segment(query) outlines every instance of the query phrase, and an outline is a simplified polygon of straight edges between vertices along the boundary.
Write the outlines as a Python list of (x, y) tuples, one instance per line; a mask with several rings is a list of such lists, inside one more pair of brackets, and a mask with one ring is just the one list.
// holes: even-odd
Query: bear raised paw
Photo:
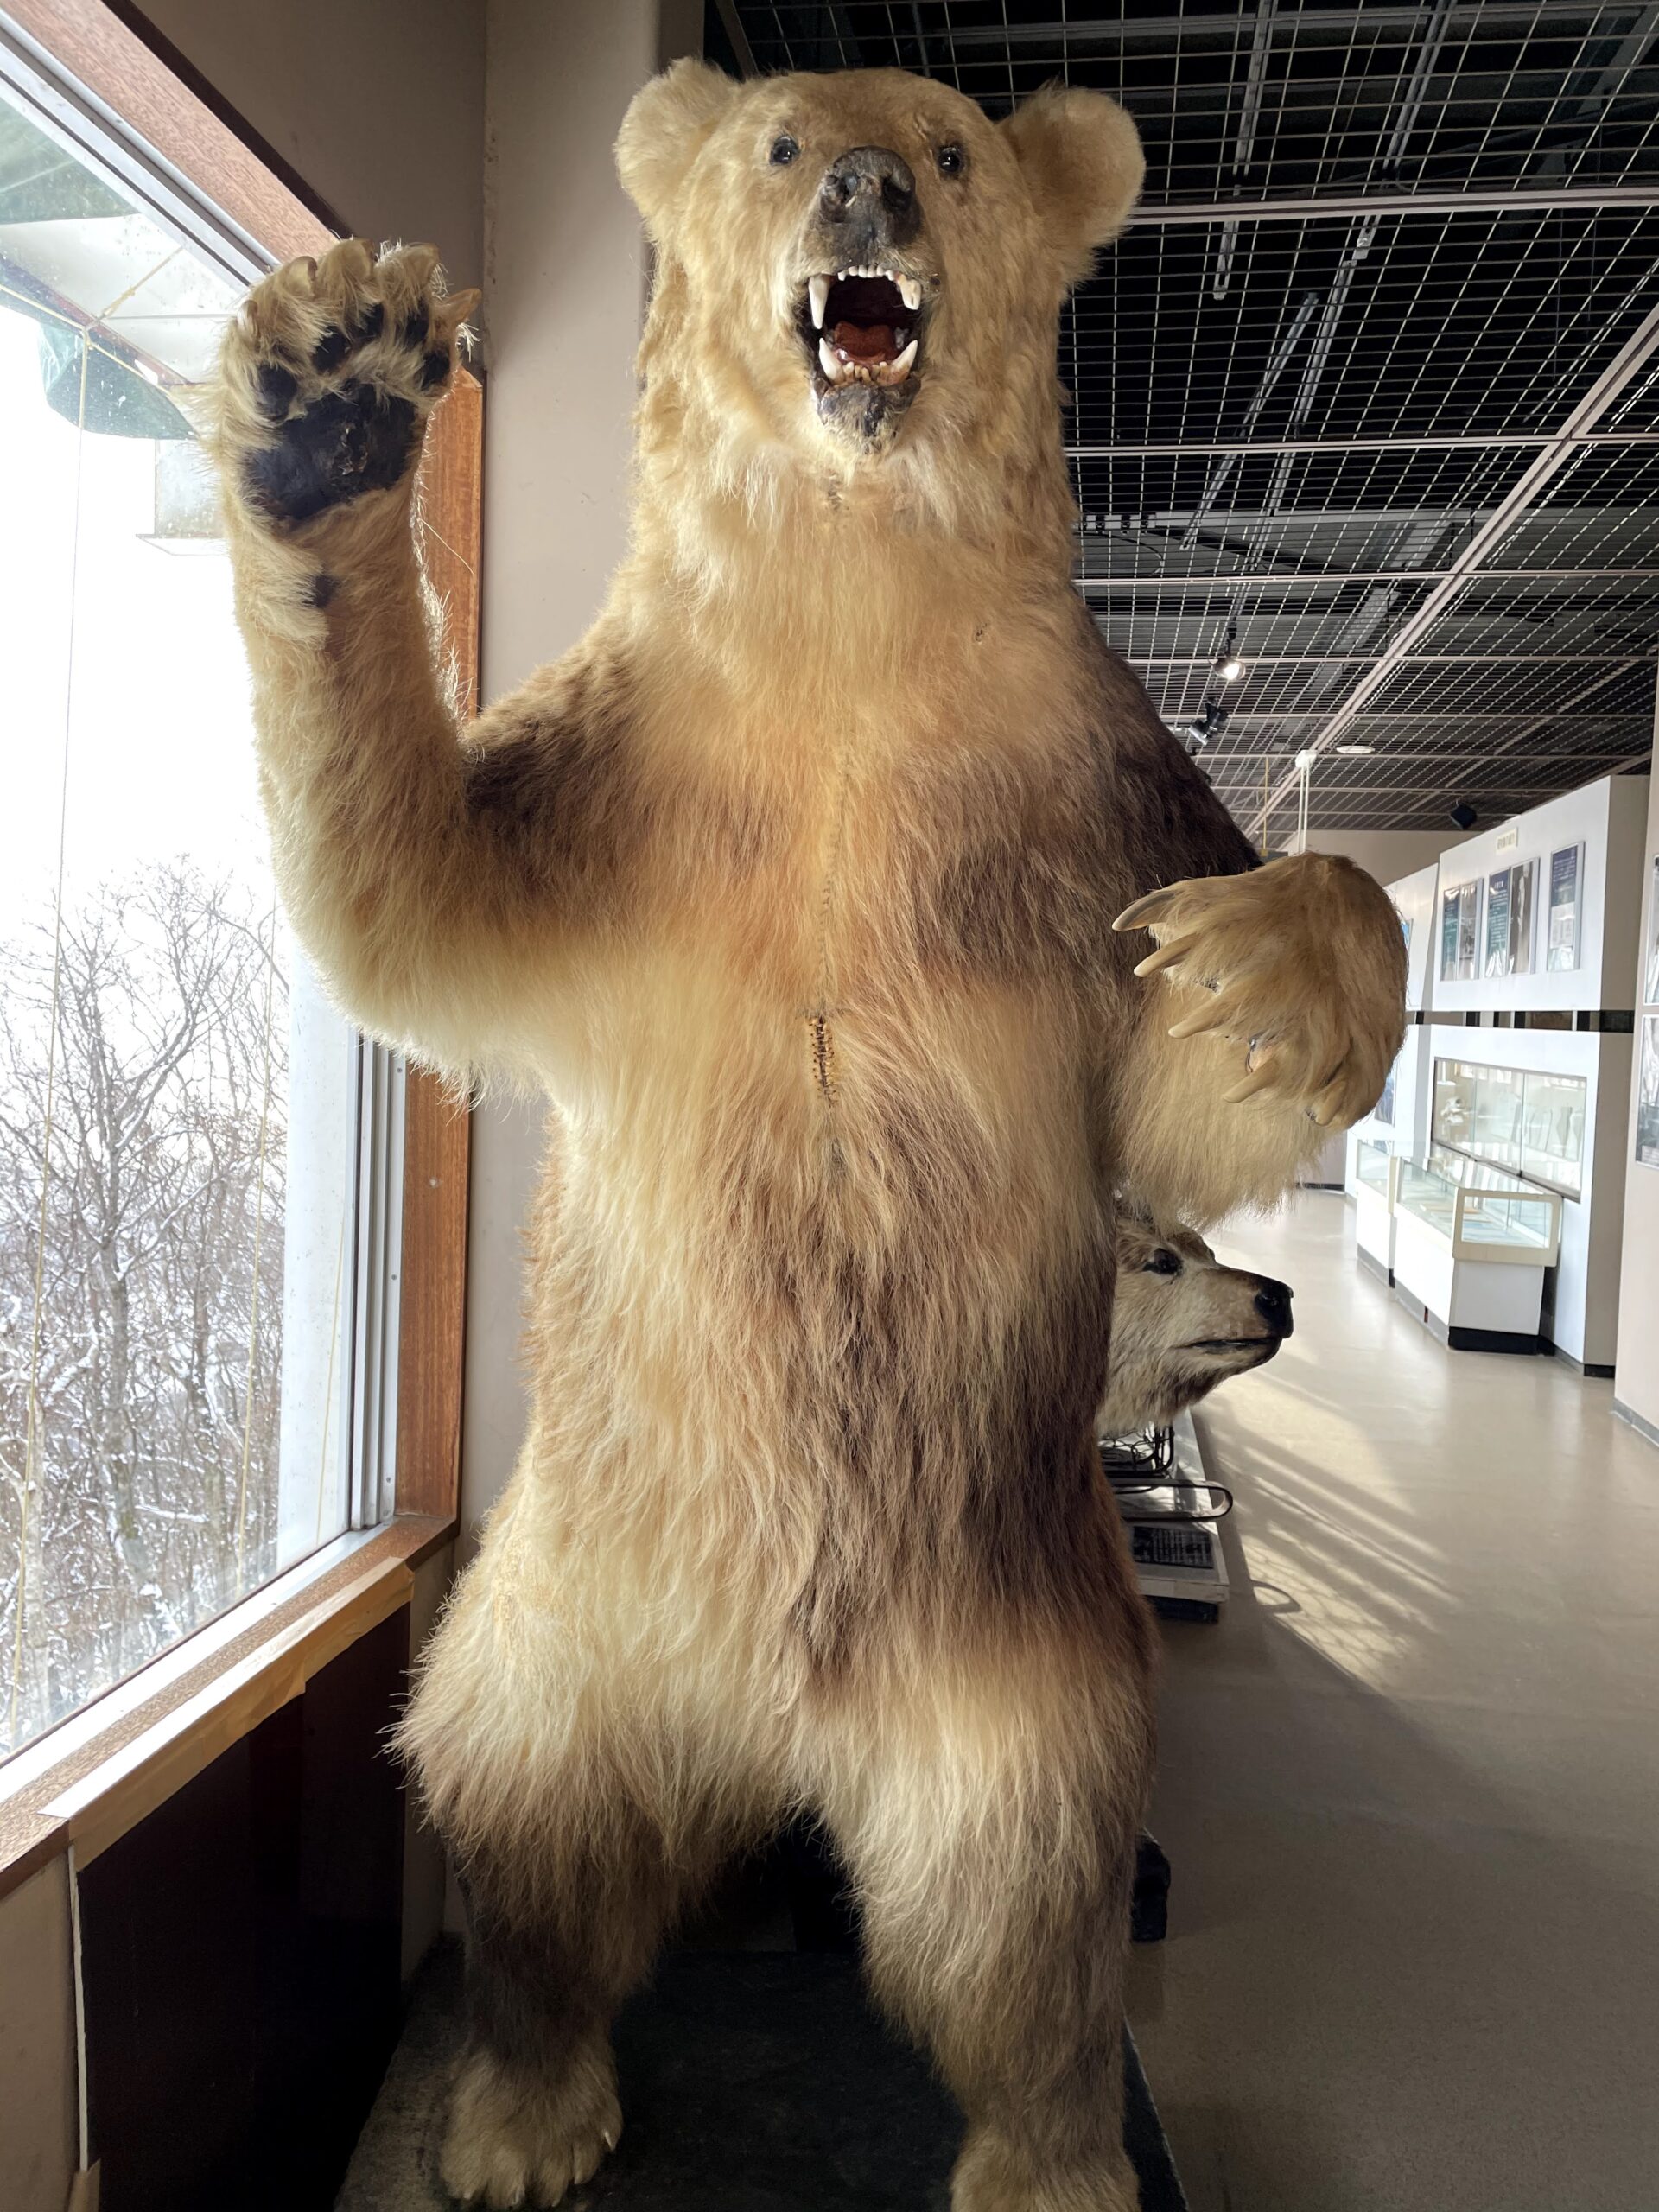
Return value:
[(252, 289), (223, 341), (210, 442), (232, 500), (271, 524), (297, 524), (411, 479), (425, 419), (448, 386), (466, 317), (479, 302), (479, 292), (445, 293), (435, 250), (424, 245), (391, 249), (378, 257), (365, 241), (348, 238), (321, 257), (289, 261)]
[[(430, 253), (343, 247), (268, 279), (226, 337), (215, 435), (274, 851), (289, 918), (339, 997), (372, 1032), (448, 1071), (500, 1070), (550, 1099), (548, 1160), (531, 1227), (529, 1428), (520, 1463), (429, 1649), (401, 1738), (468, 1900), (469, 2028), (442, 2168), (458, 2193), (499, 2208), (558, 2197), (615, 2135), (608, 2028), (667, 1932), (723, 1866), (804, 1807), (823, 1820), (856, 1887), (873, 1994), (933, 2056), (966, 2116), (952, 2212), (1134, 2212), (1136, 2184), (1122, 2143), (1121, 1999), (1135, 1840), (1151, 1772), (1152, 1637), (1094, 1449), (1117, 1268), (1116, 1191), (1162, 1217), (1203, 1222), (1282, 1193), (1325, 1135), (1375, 1096), (1403, 1027), (1404, 947), (1387, 898), (1344, 861), (1256, 858), (1077, 594), (1056, 352), (1061, 302), (1128, 218), (1143, 169), (1133, 124), (1103, 96), (1051, 88), (998, 124), (950, 86), (893, 72), (728, 79), (682, 63), (632, 102), (617, 156), (652, 244), (629, 557), (586, 638), (464, 728), (429, 640), (410, 493), (421, 422), (444, 385), (468, 296), (443, 294)], [(1141, 978), (1116, 918), (1165, 938)]]

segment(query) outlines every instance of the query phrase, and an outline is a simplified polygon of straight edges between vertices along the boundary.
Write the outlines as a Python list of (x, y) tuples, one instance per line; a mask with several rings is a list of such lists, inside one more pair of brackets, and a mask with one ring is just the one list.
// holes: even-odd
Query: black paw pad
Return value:
[(346, 331), (337, 326), (330, 326), (313, 351), (312, 360), (314, 368), (321, 372), (326, 372), (338, 366), (346, 355), (352, 342)]
[(408, 317), (399, 333), (399, 342), (410, 349), (423, 348), (429, 332), (429, 315), (427, 308), (423, 303)]
[(257, 401), (259, 410), (269, 420), (278, 421), (285, 416), (297, 392), (297, 380), (292, 373), (275, 363), (260, 364), (256, 378)]
[(374, 490), (389, 488), (401, 480), (413, 454), (418, 436), (418, 420), (411, 402), (379, 394), (371, 385), (351, 382), (281, 426), (276, 443), (248, 459), (244, 477), (251, 500), (282, 521), (299, 522)]

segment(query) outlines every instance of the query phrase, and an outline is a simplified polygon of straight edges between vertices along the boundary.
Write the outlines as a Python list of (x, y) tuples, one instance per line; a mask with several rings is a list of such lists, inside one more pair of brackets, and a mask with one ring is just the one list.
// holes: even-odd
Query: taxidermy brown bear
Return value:
[[(1127, 1883), (1150, 1761), (1149, 1636), (1091, 1454), (1113, 1286), (1114, 1182), (1195, 1220), (1279, 1195), (1324, 1132), (1369, 1108), (1402, 1033), (1402, 933), (1381, 890), (1339, 860), (1252, 866), (1251, 850), (1095, 629), (1070, 580), (1073, 512), (1061, 449), (1056, 321), (1064, 296), (1127, 219), (1143, 171), (1133, 124), (1105, 98), (1055, 90), (997, 124), (950, 88), (893, 72), (733, 81), (683, 64), (637, 97), (618, 154), (658, 257), (642, 359), (632, 552), (584, 640), (463, 729), (433, 651), (410, 524), (414, 461), (474, 295), (445, 295), (432, 252), (345, 244), (261, 283), (225, 342), (215, 431), (276, 859), (291, 919), (346, 1007), (373, 1033), (447, 1070), (505, 1071), (552, 1101), (529, 1293), (534, 1410), (519, 1465), (435, 1639), (403, 1738), (467, 1891), (472, 2016), (442, 2164), (453, 2192), (496, 2207), (551, 2202), (593, 2171), (620, 2126), (607, 2025), (675, 1917), (723, 1861), (800, 1807), (822, 1815), (854, 1875), (873, 1992), (931, 2051), (967, 2115), (956, 2212), (1125, 2212), (1136, 2193), (1119, 2140), (1119, 2029)], [(1140, 982), (1113, 918), (1154, 927), (1161, 981)]]

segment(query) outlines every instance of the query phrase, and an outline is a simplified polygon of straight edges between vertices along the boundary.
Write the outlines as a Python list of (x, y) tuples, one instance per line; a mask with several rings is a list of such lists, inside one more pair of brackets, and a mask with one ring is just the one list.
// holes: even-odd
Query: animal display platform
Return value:
[[(566, 2200), (574, 2212), (947, 2212), (950, 2171), (963, 2123), (920, 2056), (890, 2034), (864, 2001), (855, 1960), (842, 1953), (683, 1950), (664, 1958), (649, 1986), (625, 2008), (615, 2035), (626, 2127), (617, 2151), (592, 2182)], [(404, 2035), (354, 2158), (335, 2212), (450, 2212), (436, 2170), (449, 2069), (460, 2040), (460, 1960), (453, 1947), (434, 1959), (417, 1987)], [(1185, 2204), (1136, 2054), (1126, 2038), (1125, 2143), (1140, 2179), (1143, 2212), (1185, 2212)]]

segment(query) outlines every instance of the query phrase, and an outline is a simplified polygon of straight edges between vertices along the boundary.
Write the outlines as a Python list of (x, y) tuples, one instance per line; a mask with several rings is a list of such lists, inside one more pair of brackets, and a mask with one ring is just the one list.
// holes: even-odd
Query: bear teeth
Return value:
[(818, 357), (823, 372), (830, 385), (839, 386), (853, 380), (891, 387), (905, 382), (916, 359), (918, 341), (914, 339), (892, 361), (855, 363), (832, 347), (827, 337), (819, 339)]
[(813, 327), (820, 331), (823, 327), (829, 294), (832, 280), (826, 274), (812, 276), (809, 284)]

